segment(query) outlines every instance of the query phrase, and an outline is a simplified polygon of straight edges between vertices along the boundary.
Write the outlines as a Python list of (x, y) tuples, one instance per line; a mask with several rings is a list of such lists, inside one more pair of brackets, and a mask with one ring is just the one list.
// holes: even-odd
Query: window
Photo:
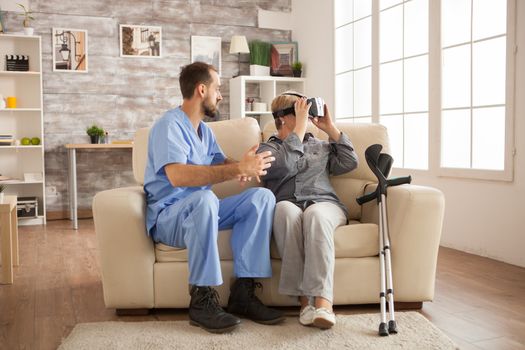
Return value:
[(391, 150), (394, 161), (394, 166), (399, 167), (418, 169), (428, 169), (428, 118), (429, 114), (428, 101), (428, 58), (429, 54), (428, 43), (428, 0), (396, 1), (387, 1), (381, 0), (379, 14), (379, 122), (388, 128), (391, 141)]
[(513, 16), (507, 16), (515, 12), (515, 0), (335, 0), (335, 114), (337, 119), (349, 119), (355, 122), (375, 122), (383, 124), (388, 128), (392, 154), (395, 160), (394, 167), (427, 170), (443, 175), (492, 179), (512, 179), (512, 155), (513, 76), (515, 36)]
[(506, 101), (505, 84), (506, 80), (507, 6), (506, 0), (441, 0), (442, 71), (441, 152), (441, 166), (445, 168), (456, 168), (498, 170), (505, 170), (505, 123)]
[(336, 74), (335, 78), (336, 90), (336, 118), (343, 119), (350, 119), (356, 122), (372, 122), (372, 109), (372, 91), (371, 87), (372, 77), (371, 72), (372, 62), (371, 37), (372, 9), (370, 0), (336, 0), (336, 8), (342, 9), (336, 12), (336, 20), (335, 40), (337, 49), (335, 58)]

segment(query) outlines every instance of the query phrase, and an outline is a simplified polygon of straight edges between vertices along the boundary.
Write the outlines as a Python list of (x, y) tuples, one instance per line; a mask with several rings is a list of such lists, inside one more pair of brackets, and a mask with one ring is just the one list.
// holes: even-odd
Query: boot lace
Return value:
[(220, 305), (218, 292), (214, 289), (213, 288), (209, 288), (204, 292), (203, 297), (204, 301), (205, 299), (205, 308), (212, 311), (222, 311), (222, 309)]
[(250, 281), (248, 284), (248, 293), (251, 300), (262, 304), (262, 303), (259, 298), (255, 295), (255, 290), (256, 288), (260, 288), (262, 292), (263, 288), (263, 287), (261, 283), (260, 282)]

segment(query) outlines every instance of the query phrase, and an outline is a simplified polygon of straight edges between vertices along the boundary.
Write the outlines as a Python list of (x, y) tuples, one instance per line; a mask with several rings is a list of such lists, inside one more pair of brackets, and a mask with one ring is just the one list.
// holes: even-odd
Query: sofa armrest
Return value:
[(146, 213), (145, 195), (141, 186), (135, 186), (104, 191), (96, 194), (93, 200), (93, 212), (95, 228), (98, 243), (105, 305), (109, 308), (150, 308), (154, 307), (153, 270), (155, 257), (153, 241), (147, 236), (145, 223)]
[[(434, 287), (438, 253), (444, 214), (444, 197), (442, 192), (434, 188), (412, 185), (400, 185), (402, 186), (389, 187), (387, 191), (387, 203), (388, 225), (391, 243), (392, 267), (394, 290), (394, 295), (403, 296), (401, 300), (397, 297), (397, 301), (419, 301), (432, 300), (434, 296)], [(377, 202), (374, 201), (363, 206), (363, 217), (369, 220), (378, 215)]]

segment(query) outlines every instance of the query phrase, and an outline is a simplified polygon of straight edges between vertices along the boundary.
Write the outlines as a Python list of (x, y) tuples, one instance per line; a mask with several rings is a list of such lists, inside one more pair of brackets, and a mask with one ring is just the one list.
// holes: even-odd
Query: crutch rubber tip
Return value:
[(388, 336), (389, 334), (386, 323), (382, 322), (379, 327), (379, 335), (382, 336)]
[(396, 334), (398, 333), (397, 329), (397, 325), (395, 320), (390, 320), (389, 323), (388, 332), (391, 334)]

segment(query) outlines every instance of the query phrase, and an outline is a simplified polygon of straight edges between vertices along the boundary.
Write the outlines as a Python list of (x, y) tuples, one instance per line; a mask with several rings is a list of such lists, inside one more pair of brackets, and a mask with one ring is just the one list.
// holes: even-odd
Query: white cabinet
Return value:
[[(32, 36), (9, 34), (0, 34), (0, 93), (4, 98), (11, 97), (16, 97), (16, 108), (8, 108), (0, 109), (0, 135), (12, 135), (13, 139), (19, 141), (24, 138), (40, 138), (40, 145), (24, 145), (15, 143), (0, 146), (0, 173), (5, 180), (0, 181), (6, 188), (4, 192), (8, 194), (14, 194), (19, 197), (36, 197), (38, 205), (38, 210), (35, 217), (27, 218), (19, 217), (19, 225), (46, 224), (45, 207), (44, 148), (42, 84), (42, 75), (41, 38), (37, 36)], [(6, 71), (6, 55), (29, 55), (29, 71)]]
[[(268, 76), (240, 76), (230, 79), (230, 119), (236, 119), (243, 118), (247, 116), (254, 117), (258, 120), (262, 130), (267, 122), (273, 122), (273, 117), (271, 113), (271, 102), (276, 96), (288, 90), (293, 90), (301, 93), (305, 93), (305, 78), (280, 77)], [(266, 104), (264, 110), (250, 111), (246, 110), (246, 98), (254, 98), (255, 102)]]

